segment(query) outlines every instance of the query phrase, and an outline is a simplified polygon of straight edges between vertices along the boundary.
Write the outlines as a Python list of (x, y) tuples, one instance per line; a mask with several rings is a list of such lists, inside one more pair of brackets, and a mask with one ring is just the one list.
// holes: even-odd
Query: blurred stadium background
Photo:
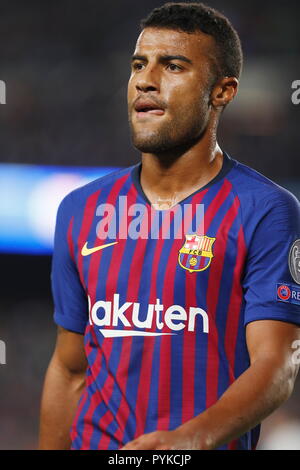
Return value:
[[(131, 147), (127, 121), (126, 89), (129, 72), (129, 61), (137, 37), (139, 20), (153, 8), (165, 2), (150, 0), (106, 0), (16, 1), (0, 0), (0, 79), (6, 82), (6, 105), (0, 105), (0, 250), (1, 271), (0, 337), (6, 344), (6, 365), (0, 365), (0, 449), (35, 449), (37, 443), (39, 404), (44, 373), (53, 350), (56, 332), (52, 317), (52, 303), (49, 280), (54, 222), (57, 206), (64, 194), (114, 167), (128, 166), (138, 161), (140, 155)], [(299, 131), (300, 107), (291, 104), (292, 82), (300, 78), (299, 62), (300, 38), (298, 23), (300, 8), (298, 0), (281, 1), (257, 0), (242, 2), (235, 0), (210, 0), (208, 4), (221, 10), (231, 19), (242, 39), (245, 61), (239, 96), (225, 112), (219, 134), (220, 145), (232, 156), (258, 170), (300, 196)], [(299, 379), (292, 398), (263, 423), (259, 449), (300, 448), (300, 432)]]

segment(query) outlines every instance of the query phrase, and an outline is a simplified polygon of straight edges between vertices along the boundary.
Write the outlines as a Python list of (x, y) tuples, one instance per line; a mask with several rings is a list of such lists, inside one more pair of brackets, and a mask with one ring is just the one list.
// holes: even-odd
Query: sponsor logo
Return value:
[(87, 247), (87, 241), (84, 246), (82, 248), (81, 252), (82, 256), (87, 256), (92, 254), (100, 250), (108, 247), (117, 243), (119, 242), (114, 242), (98, 246), (90, 248)]
[(277, 284), (276, 290), (277, 294), (277, 300), (298, 305), (300, 305), (300, 287), (295, 285), (289, 284)]
[(200, 236), (196, 234), (187, 234), (185, 237), (185, 243), (179, 251), (178, 260), (180, 266), (190, 272), (196, 272), (203, 271), (210, 266), (213, 255), (212, 247), (216, 239), (211, 237), (205, 236)]
[(298, 284), (300, 284), (300, 239), (297, 239), (293, 244), (290, 250), (289, 255), (289, 267), (291, 275), (294, 281)]
[(164, 305), (157, 298), (155, 304), (148, 304), (146, 307), (146, 313), (139, 302), (126, 302), (120, 305), (120, 295), (115, 293), (112, 301), (101, 300), (97, 301), (92, 305), (89, 296), (89, 323), (98, 327), (103, 336), (107, 338), (112, 337), (139, 336), (152, 336), (173, 335), (182, 330), (195, 331), (196, 323), (201, 322), (202, 332), (209, 333), (209, 321), (207, 313), (202, 309), (198, 307), (190, 307), (188, 311), (180, 305), (172, 305), (165, 309)]

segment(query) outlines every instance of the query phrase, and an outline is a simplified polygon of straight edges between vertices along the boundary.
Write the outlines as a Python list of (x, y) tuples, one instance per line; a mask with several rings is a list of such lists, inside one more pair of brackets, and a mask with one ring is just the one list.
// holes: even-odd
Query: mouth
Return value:
[(147, 117), (152, 115), (156, 115), (159, 116), (164, 115), (165, 111), (163, 108), (159, 107), (156, 103), (143, 101), (142, 101), (135, 103), (134, 109), (136, 112), (136, 116), (139, 118)]
[(156, 115), (160, 116), (164, 114), (164, 110), (158, 109), (150, 109), (152, 110), (138, 111), (137, 110), (136, 114), (138, 118), (146, 117), (150, 115)]

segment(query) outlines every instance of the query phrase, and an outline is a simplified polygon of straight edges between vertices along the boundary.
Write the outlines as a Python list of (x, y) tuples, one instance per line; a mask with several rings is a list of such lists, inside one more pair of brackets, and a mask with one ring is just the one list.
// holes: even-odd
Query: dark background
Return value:
[[(154, 8), (165, 2), (146, 0), (113, 1), (104, 0), (16, 1), (0, 0), (0, 79), (7, 83), (7, 105), (0, 105), (0, 162), (63, 165), (104, 165), (127, 166), (139, 160), (139, 155), (131, 146), (127, 122), (126, 91), (130, 68), (129, 62), (139, 31), (139, 21)], [(225, 111), (219, 131), (219, 142), (222, 148), (235, 158), (261, 172), (300, 195), (299, 130), (300, 106), (293, 105), (291, 99), (291, 83), (299, 78), (300, 34), (299, 30), (300, 6), (298, 1), (260, 1), (210, 0), (209, 5), (220, 9), (233, 23), (241, 37), (245, 59), (239, 94), (234, 103)], [(56, 330), (52, 318), (52, 304), (50, 288), (50, 256), (26, 256), (5, 254), (0, 256), (1, 267), (0, 338), (7, 343), (7, 365), (0, 365), (0, 449), (23, 449), (36, 448), (39, 405), (43, 376), (54, 347)], [(286, 422), (285, 417), (293, 417), (294, 425), (299, 417), (299, 394), (295, 392), (293, 398), (272, 419)], [(271, 433), (272, 421), (267, 421), (266, 432)]]

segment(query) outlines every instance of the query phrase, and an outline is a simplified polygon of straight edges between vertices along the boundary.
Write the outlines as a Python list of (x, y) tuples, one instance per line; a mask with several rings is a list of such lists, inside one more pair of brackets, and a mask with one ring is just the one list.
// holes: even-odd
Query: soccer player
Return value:
[(94, 181), (70, 193), (62, 202), (58, 210), (52, 271), (52, 284), (55, 307), (54, 319), (58, 326), (57, 344), (46, 375), (41, 408), (40, 449), (254, 449), (258, 441), (260, 422), (290, 397), (298, 370), (295, 353), (300, 324), (300, 213), (298, 201), (287, 191), (222, 151), (216, 140), (217, 126), (223, 110), (236, 96), (242, 64), (242, 53), (239, 37), (229, 21), (218, 12), (200, 3), (167, 3), (151, 12), (143, 22), (132, 60), (131, 74), (128, 86), (128, 110), (133, 144), (141, 153), (141, 162)]

